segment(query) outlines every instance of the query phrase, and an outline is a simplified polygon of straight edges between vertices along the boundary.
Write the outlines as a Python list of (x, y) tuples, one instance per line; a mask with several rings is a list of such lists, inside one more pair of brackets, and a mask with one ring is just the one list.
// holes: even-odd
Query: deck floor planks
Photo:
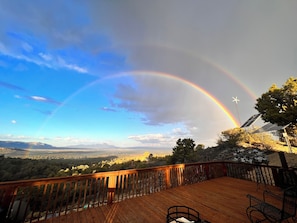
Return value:
[[(231, 223), (249, 223), (245, 211), (248, 205), (248, 199), (246, 196), (248, 193), (261, 198), (263, 193), (264, 185), (257, 189), (257, 183), (228, 177), (222, 177), (195, 184), (170, 189), (148, 195), (124, 200), (120, 202), (109, 205), (92, 208), (79, 212), (73, 213), (46, 221), (46, 223), (63, 223), (67, 222), (74, 223), (90, 223), (94, 222), (103, 223), (151, 223), (166, 222), (166, 216), (168, 207), (175, 205), (184, 205), (195, 209), (199, 212), (202, 219), (205, 219), (213, 223), (222, 223), (226, 222)], [(276, 191), (280, 190), (275, 187), (267, 186), (269, 190)]]

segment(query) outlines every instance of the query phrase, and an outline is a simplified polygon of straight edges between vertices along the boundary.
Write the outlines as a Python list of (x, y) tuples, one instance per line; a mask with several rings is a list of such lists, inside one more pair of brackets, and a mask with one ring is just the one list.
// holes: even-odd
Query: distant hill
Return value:
[(76, 149), (80, 148), (87, 149), (114, 149), (119, 148), (119, 147), (105, 143), (101, 143), (103, 144), (94, 144), (88, 145), (90, 144), (86, 145), (84, 144), (74, 145), (70, 145), (66, 147), (60, 147), (63, 148), (71, 148)]
[(14, 149), (47, 149), (56, 148), (51, 145), (43, 143), (37, 142), (29, 142), (11, 141), (0, 141), (0, 147)]

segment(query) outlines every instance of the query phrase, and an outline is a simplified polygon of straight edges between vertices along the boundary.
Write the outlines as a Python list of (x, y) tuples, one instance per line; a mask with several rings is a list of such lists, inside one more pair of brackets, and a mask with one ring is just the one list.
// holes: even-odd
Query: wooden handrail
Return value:
[(54, 216), (66, 214), (72, 211), (78, 211), (87, 208), (110, 204), (134, 197), (144, 195), (179, 186), (201, 182), (210, 179), (225, 176), (249, 180), (255, 182), (278, 186), (279, 182), (278, 175), (280, 167), (269, 166), (230, 162), (209, 162), (205, 163), (196, 163), (171, 165), (140, 169), (124, 170), (98, 173), (67, 177), (61, 177), (5, 182), (0, 182), (0, 206), (6, 213), (6, 218), (14, 219), (18, 218), (27, 222), (32, 222), (50, 218)]

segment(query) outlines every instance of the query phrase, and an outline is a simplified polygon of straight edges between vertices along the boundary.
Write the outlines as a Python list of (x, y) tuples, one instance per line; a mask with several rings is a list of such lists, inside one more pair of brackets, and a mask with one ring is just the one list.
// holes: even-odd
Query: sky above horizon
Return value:
[[(256, 0), (248, 1), (228, 0), (224, 1), (214, 0), (203, 1), (153, 0), (148, 1), (140, 0), (110, 1), (95, 0), (85, 1), (16, 1), (0, 0), (0, 140), (11, 141), (44, 142), (54, 146), (93, 145), (100, 147), (156, 147), (173, 148), (178, 138), (193, 138), (196, 144), (215, 145), (222, 131), (239, 126), (257, 112), (254, 108), (257, 98), (267, 91), (272, 84), (277, 84), (280, 88), (290, 76), (296, 76), (297, 64), (297, 13), (297, 1)], [(235, 103), (234, 98), (238, 98), (239, 102)]]

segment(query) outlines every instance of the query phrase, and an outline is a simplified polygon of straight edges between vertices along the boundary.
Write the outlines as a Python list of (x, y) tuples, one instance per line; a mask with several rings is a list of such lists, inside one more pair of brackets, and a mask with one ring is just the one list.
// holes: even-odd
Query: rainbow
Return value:
[(64, 102), (55, 109), (51, 115), (47, 117), (47, 118), (37, 132), (36, 135), (40, 135), (39, 134), (44, 126), (54, 117), (57, 112), (71, 100), (76, 96), (85, 90), (94, 85), (104, 81), (106, 80), (123, 77), (134, 76), (144, 75), (145, 76), (152, 76), (165, 78), (181, 82), (194, 89), (200, 92), (208, 98), (222, 111), (235, 127), (239, 127), (240, 125), (236, 118), (232, 115), (232, 114), (217, 98), (207, 91), (198, 85), (185, 79), (178, 76), (176, 76), (172, 74), (162, 72), (150, 71), (137, 70), (133, 70), (133, 71), (126, 72), (122, 72), (104, 77), (98, 79), (82, 87), (75, 92), (64, 100)]
[[(105, 78), (103, 79), (109, 79), (119, 77), (129, 76), (138, 75), (145, 75), (161, 77), (166, 78), (173, 80), (179, 81), (197, 90), (207, 97), (213, 102), (214, 102), (217, 107), (224, 113), (233, 124), (235, 127), (239, 127), (240, 125), (238, 121), (237, 120), (227, 108), (214, 96), (210, 93), (198, 85), (185, 79), (178, 76), (176, 76), (172, 74), (162, 72), (150, 71), (128, 71), (130, 72), (117, 73), (119, 74), (112, 75)], [(101, 80), (102, 79), (98, 80), (101, 81)]]
[[(165, 78), (172, 80), (178, 81), (198, 91), (204, 95), (209, 99), (222, 111), (235, 127), (239, 127), (240, 125), (236, 118), (232, 115), (232, 114), (217, 98), (207, 91), (198, 85), (183, 78), (168, 73), (152, 71), (140, 71), (134, 70), (132, 71), (119, 73), (100, 78), (82, 87), (72, 94), (65, 99), (63, 103), (62, 103), (53, 111), (51, 115), (46, 118), (46, 119), (40, 127), (36, 134), (37, 137), (42, 130), (45, 125), (54, 117), (57, 112), (61, 109), (70, 101), (82, 92), (89, 88), (90, 87), (106, 80), (118, 78), (122, 77), (135, 76), (143, 75), (144, 76), (149, 76)], [(29, 153), (30, 153), (30, 149), (28, 149), (24, 155), (26, 158)]]
[(71, 95), (57, 108), (55, 110), (47, 119), (44, 124), (48, 122), (48, 120), (52, 118), (58, 111), (60, 109), (66, 104), (73, 98), (80, 93), (90, 87), (96, 84), (105, 80), (111, 79), (128, 76), (146, 75), (160, 77), (167, 78), (169, 79), (178, 81), (183, 83), (191, 87), (200, 92), (208, 98), (225, 114), (235, 127), (241, 126), (237, 120), (232, 114), (217, 98), (207, 91), (198, 85), (185, 79), (178, 76), (176, 76), (172, 74), (162, 72), (150, 71), (141, 71), (135, 70), (133, 71), (125, 72), (121, 72), (116, 74), (107, 76), (96, 80), (86, 85), (79, 89)]
[(257, 96), (237, 78), (232, 73), (222, 66), (217, 63), (212, 62), (212, 61), (205, 57), (199, 57), (202, 61), (208, 64), (216, 69), (220, 72), (227, 76), (228, 77), (232, 80), (238, 85), (254, 100), (258, 99), (257, 98)]

